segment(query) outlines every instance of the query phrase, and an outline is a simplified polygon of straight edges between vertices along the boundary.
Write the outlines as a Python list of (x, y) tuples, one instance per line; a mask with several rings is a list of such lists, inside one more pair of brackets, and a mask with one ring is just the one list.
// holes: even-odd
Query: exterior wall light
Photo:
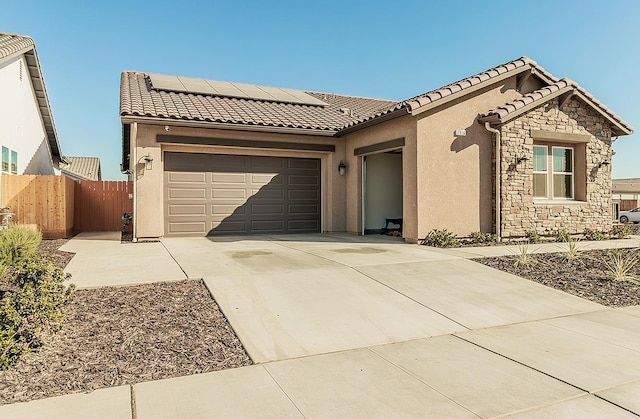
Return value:
[(143, 159), (145, 163), (145, 169), (148, 170), (152, 170), (152, 165), (153, 159), (151, 156), (147, 155), (143, 157)]
[(603, 161), (599, 163), (598, 163), (597, 167), (600, 168), (603, 166), (607, 166), (611, 164), (611, 162), (607, 160), (606, 160), (604, 161)]
[(529, 159), (530, 158), (525, 155), (524, 155), (517, 158), (516, 164), (520, 164), (520, 163), (528, 161)]
[(346, 167), (347, 167), (343, 161), (340, 161), (339, 166), (338, 164), (338, 169), (339, 175), (343, 176), (344, 175), (346, 171)]

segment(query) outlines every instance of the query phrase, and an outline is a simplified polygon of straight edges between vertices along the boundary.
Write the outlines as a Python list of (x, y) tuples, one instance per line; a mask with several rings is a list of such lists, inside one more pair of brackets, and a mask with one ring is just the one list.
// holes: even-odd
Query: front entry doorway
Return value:
[(401, 236), (402, 232), (403, 202), (403, 191), (402, 149), (368, 155), (363, 157), (363, 195), (362, 234), (385, 234)]

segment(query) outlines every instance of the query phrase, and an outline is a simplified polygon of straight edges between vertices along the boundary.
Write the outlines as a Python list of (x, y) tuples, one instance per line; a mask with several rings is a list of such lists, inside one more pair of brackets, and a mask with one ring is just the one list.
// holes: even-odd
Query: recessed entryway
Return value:
[[(383, 230), (390, 227), (401, 231), (401, 222), (403, 215), (403, 183), (402, 150), (396, 150), (387, 152), (369, 155), (363, 157), (363, 233), (379, 233)], [(387, 221), (394, 221), (391, 226)]]

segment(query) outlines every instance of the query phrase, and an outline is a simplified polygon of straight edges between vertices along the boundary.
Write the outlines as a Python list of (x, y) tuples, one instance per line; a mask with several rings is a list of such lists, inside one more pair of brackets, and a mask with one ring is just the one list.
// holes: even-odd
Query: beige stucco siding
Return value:
[(416, 151), (415, 118), (407, 114), (407, 115), (348, 134), (343, 137), (347, 168), (344, 178), (346, 182), (346, 231), (353, 233), (362, 233), (362, 156), (354, 156), (354, 151), (359, 148), (377, 144), (396, 139), (404, 139), (405, 144), (402, 148), (403, 204), (403, 235), (407, 241), (415, 241), (417, 237), (416, 184)]
[[(443, 109), (436, 108), (417, 116), (417, 151), (418, 237), (424, 237), (431, 230), (445, 228), (460, 236), (467, 236), (474, 231), (492, 232), (493, 226), (493, 170), (492, 166), (493, 144), (492, 134), (476, 121), (479, 114), (521, 96), (516, 90), (516, 78), (512, 77), (499, 84), (481, 90), (463, 100), (455, 101)], [(466, 136), (455, 136), (455, 130), (466, 129)]]
[[(345, 231), (345, 179), (337, 175), (338, 162), (345, 157), (345, 149), (342, 140), (328, 137), (301, 135), (265, 133), (169, 126), (169, 131), (165, 130), (164, 125), (137, 124), (136, 138), (132, 139), (131, 162), (136, 184), (136, 213), (142, 216), (136, 217), (137, 238), (164, 236), (164, 199), (163, 192), (164, 172), (163, 159), (165, 151), (201, 153), (210, 153), (290, 157), (315, 158), (321, 159), (322, 173), (322, 195), (321, 199), (322, 211), (322, 229), (326, 232)], [(292, 142), (292, 150), (183, 144), (172, 144), (160, 143), (156, 140), (157, 135), (167, 135), (247, 140)], [(329, 144), (335, 146), (335, 152), (308, 151), (295, 150), (297, 143)], [(151, 169), (146, 168), (143, 157), (148, 155), (153, 160)]]

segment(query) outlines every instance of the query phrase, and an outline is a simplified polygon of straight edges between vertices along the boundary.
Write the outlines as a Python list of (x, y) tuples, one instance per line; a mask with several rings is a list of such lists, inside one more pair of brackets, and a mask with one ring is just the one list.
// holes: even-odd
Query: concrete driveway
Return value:
[(253, 360), (258, 363), (399, 342), (476, 329), (600, 310), (602, 306), (484, 266), (454, 255), (450, 255), (382, 236), (324, 235), (247, 236), (240, 238), (166, 238), (161, 241), (189, 278), (204, 278), (205, 282), (242, 341)]

